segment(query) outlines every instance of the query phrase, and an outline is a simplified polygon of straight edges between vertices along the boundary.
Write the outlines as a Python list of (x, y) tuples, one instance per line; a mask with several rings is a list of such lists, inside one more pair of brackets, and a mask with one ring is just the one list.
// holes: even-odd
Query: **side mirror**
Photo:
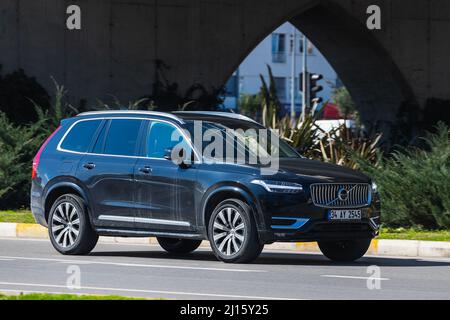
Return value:
[[(166, 148), (165, 151), (164, 155), (164, 159), (172, 161), (176, 164), (183, 168), (187, 168), (191, 166), (193, 159), (193, 154), (192, 150), (186, 151), (187, 150), (183, 148), (175, 150), (173, 149), (175, 148)], [(187, 152), (188, 154), (185, 153)]]
[(168, 160), (172, 160), (172, 152), (173, 148), (166, 148), (164, 152), (164, 159)]

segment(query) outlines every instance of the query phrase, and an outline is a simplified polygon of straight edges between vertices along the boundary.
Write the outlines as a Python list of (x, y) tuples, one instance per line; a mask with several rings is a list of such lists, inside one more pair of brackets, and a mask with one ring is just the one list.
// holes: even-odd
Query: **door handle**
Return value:
[(86, 163), (82, 166), (85, 168), (89, 170), (94, 169), (95, 167), (95, 163), (91, 163), (93, 162), (89, 163)]
[(152, 168), (149, 166), (145, 166), (141, 168), (139, 168), (139, 170), (140, 172), (146, 174), (150, 174), (152, 172)]

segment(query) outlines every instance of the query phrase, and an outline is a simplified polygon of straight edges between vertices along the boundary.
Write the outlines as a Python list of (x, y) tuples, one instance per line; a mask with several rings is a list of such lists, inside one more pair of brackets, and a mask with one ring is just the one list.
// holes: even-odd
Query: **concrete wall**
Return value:
[[(428, 98), (450, 99), (450, 43), (447, 38), (450, 31), (450, 2), (443, 0), (413, 0), (407, 1), (385, 0), (337, 0), (321, 1), (299, 0), (84, 0), (63, 1), (59, 0), (1, 0), (0, 5), (0, 60), (4, 73), (21, 67), (51, 90), (50, 74), (69, 89), (72, 101), (83, 99), (107, 99), (110, 93), (125, 101), (150, 93), (155, 74), (154, 59), (161, 59), (171, 67), (167, 77), (184, 88), (194, 83), (201, 83), (209, 87), (222, 85), (240, 63), (262, 39), (283, 22), (290, 21), (309, 37), (327, 58), (344, 82), (361, 108), (364, 118), (392, 122), (400, 105), (405, 101), (423, 108)], [(82, 9), (82, 31), (68, 31), (65, 27), (66, 7), (70, 4), (79, 4)], [(367, 5), (378, 4), (382, 10), (382, 31), (369, 31), (365, 27)]]

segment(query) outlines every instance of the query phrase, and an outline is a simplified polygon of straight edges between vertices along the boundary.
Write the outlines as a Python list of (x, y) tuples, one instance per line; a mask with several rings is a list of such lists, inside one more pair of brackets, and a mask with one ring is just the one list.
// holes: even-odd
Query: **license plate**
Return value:
[(329, 210), (329, 216), (328, 214), (329, 220), (360, 220), (361, 218), (361, 210), (358, 210), (346, 209), (344, 210)]

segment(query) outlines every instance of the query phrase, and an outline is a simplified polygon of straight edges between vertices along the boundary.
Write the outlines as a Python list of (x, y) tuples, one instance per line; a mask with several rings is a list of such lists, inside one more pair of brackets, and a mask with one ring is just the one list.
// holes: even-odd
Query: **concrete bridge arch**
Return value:
[[(334, 67), (358, 104), (364, 121), (388, 127), (395, 121), (402, 105), (408, 115), (415, 115), (420, 119), (418, 110), (424, 110), (433, 100), (441, 101), (438, 115), (444, 117), (449, 114), (450, 100), (450, 43), (447, 38), (450, 31), (450, 3), (446, 1), (412, 0), (408, 1), (386, 0), (124, 0), (76, 0), (69, 2), (80, 6), (82, 11), (82, 30), (72, 31), (66, 29), (66, 1), (54, 0), (37, 0), (33, 1), (5, 0), (0, 3), (0, 62), (3, 66), (3, 73), (22, 68), (48, 88), (50, 93), (53, 89), (52, 76), (69, 89), (71, 101), (75, 103), (82, 98), (94, 103), (97, 99), (107, 100), (111, 93), (122, 101), (134, 99), (150, 93), (155, 76), (155, 60), (161, 60), (172, 68), (166, 73), (170, 81), (178, 82), (181, 92), (196, 82), (208, 88), (222, 85), (233, 71), (257, 43), (283, 22), (290, 21), (309, 37)], [(371, 31), (365, 28), (367, 16), (366, 11), (369, 4), (381, 7), (382, 29)]]
[(247, 55), (252, 51), (254, 47), (282, 23), (289, 21), (307, 36), (329, 61), (351, 94), (357, 105), (361, 116), (361, 120), (374, 129), (389, 131), (391, 125), (396, 123), (398, 114), (402, 106), (412, 108), (417, 111), (417, 102), (411, 89), (392, 59), (376, 38), (363, 22), (358, 20), (342, 7), (330, 1), (316, 1), (295, 1), (292, 7), (286, 7), (285, 16), (281, 18), (271, 20), (252, 34), (247, 34), (248, 41), (241, 48), (239, 54), (232, 56), (229, 65), (222, 69), (226, 76), (217, 81), (222, 84)]

